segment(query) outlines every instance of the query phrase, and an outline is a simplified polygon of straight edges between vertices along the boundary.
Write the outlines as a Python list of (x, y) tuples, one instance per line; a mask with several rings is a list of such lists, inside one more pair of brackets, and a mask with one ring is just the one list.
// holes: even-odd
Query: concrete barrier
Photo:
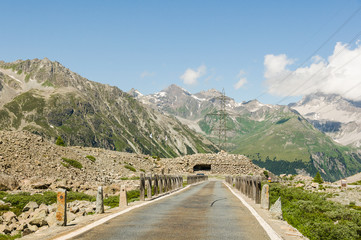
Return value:
[(145, 178), (144, 173), (140, 173), (140, 200), (143, 201), (145, 200)]
[(270, 185), (266, 184), (262, 187), (261, 200), (261, 208), (268, 210), (269, 210), (269, 186)]
[(56, 217), (56, 221), (57, 225), (62, 226), (66, 226), (67, 222), (67, 200), (66, 202), (67, 191), (64, 189), (58, 189), (57, 194), (57, 204)]
[(123, 185), (121, 185), (119, 199), (119, 207), (126, 207), (128, 205), (127, 196), (126, 187)]
[(98, 188), (96, 200), (96, 213), (99, 214), (104, 213), (104, 205), (103, 192), (103, 188), (104, 187), (100, 186)]

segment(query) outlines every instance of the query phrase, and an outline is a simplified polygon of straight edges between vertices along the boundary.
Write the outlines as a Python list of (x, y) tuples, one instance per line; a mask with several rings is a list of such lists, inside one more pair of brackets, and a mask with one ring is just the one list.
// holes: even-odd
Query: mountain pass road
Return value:
[(221, 181), (207, 181), (197, 185), (193, 186), (186, 190), (179, 193), (140, 208), (128, 212), (71, 239), (92, 240), (96, 239), (101, 240), (135, 239), (149, 240), (156, 239), (218, 239), (255, 239), (259, 240), (264, 239), (269, 239), (267, 234), (249, 211), (227, 188)]

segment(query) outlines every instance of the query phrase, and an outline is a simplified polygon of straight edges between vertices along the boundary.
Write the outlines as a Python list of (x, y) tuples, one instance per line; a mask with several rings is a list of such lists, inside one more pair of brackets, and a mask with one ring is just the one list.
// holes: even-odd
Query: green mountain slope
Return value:
[[(336, 180), (356, 173), (361, 171), (361, 150), (346, 146), (342, 146), (314, 127), (301, 115), (287, 106), (273, 105), (267, 105), (260, 103), (256, 100), (241, 103), (237, 103), (232, 99), (225, 97), (225, 110), (228, 114), (225, 119), (227, 131), (227, 141), (223, 148), (229, 152), (246, 155), (258, 165), (264, 167), (277, 174), (293, 174), (300, 173), (314, 175), (319, 170), (325, 180)], [(225, 125), (220, 126), (220, 116), (216, 109), (221, 109), (221, 93), (213, 89), (194, 94), (192, 94), (174, 84), (158, 93), (146, 96), (136, 96), (143, 102), (155, 108), (176, 116), (184, 123), (197, 130), (215, 143), (219, 141), (219, 132)]]
[(52, 62), (47, 59), (35, 60), (18, 61), (11, 63), (0, 63), (0, 129), (9, 130), (26, 130), (54, 140), (60, 135), (68, 145), (100, 147), (114, 150), (149, 154), (165, 157), (172, 157), (187, 154), (202, 152), (215, 152), (218, 148), (205, 138), (191, 130), (173, 117), (166, 116), (145, 106), (118, 88), (90, 81), (69, 70), (57, 62)]
[[(239, 116), (232, 118), (228, 116), (227, 123), (229, 134), (227, 150), (233, 153), (243, 154), (249, 157), (256, 164), (278, 174), (287, 173), (285, 174), (307, 173), (313, 176), (319, 170), (324, 178), (331, 181), (338, 179), (354, 174), (361, 171), (361, 158), (358, 150), (350, 147), (343, 146), (334, 142), (331, 138), (314, 128), (310, 123), (297, 113), (284, 106), (267, 110), (261, 118), (253, 118), (252, 114), (243, 112)], [(216, 126), (216, 119), (211, 120), (201, 120), (199, 124), (205, 132), (211, 134), (210, 130)]]

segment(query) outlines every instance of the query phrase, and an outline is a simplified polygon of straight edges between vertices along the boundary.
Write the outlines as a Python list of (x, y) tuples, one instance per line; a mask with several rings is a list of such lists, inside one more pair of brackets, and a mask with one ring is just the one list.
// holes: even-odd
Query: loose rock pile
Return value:
[[(164, 159), (158, 159), (145, 155), (120, 152), (95, 148), (79, 147), (61, 147), (45, 140), (40, 136), (32, 134), (28, 132), (0, 131), (0, 169), (3, 174), (0, 175), (0, 189), (5, 190), (16, 190), (38, 192), (60, 188), (64, 188), (70, 190), (83, 192), (94, 195), (98, 186), (105, 186), (105, 194), (114, 194), (119, 191), (120, 182), (126, 185), (128, 189), (134, 189), (139, 185), (138, 181), (134, 181), (128, 180), (124, 183), (124, 179), (138, 176), (141, 171), (157, 173), (161, 173), (162, 169), (165, 169), (165, 174), (186, 174), (193, 173), (193, 167), (197, 164), (211, 164), (213, 169), (208, 173), (217, 174), (255, 174), (260, 173), (264, 170), (253, 164), (246, 156), (230, 154), (223, 152), (215, 154), (195, 154), (176, 158)], [(73, 159), (82, 164), (83, 168), (79, 169), (71, 166), (66, 166), (63, 158)], [(125, 167), (130, 165), (137, 171), (135, 172)], [(96, 158), (95, 162), (85, 157), (90, 156)]]
[[(49, 206), (42, 204), (40, 206), (35, 202), (29, 202), (24, 208), (22, 213), (17, 217), (13, 212), (9, 211), (0, 216), (0, 234), (9, 234), (13, 236), (20, 233), (24, 236), (40, 230), (43, 230), (49, 227), (56, 225), (56, 220), (55, 216), (56, 212), (56, 203)], [(86, 201), (75, 201), (68, 204), (69, 211), (67, 214), (67, 218), (69, 223), (78, 217), (87, 215), (95, 213), (95, 203)]]

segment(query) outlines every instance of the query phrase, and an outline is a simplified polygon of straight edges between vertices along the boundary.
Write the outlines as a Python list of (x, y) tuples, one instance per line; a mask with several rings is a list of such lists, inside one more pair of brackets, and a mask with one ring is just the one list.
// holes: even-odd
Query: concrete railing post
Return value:
[(255, 202), (256, 204), (260, 204), (261, 202), (261, 179), (262, 178), (258, 177), (256, 179), (256, 195)]
[(120, 208), (125, 207), (128, 205), (127, 196), (126, 187), (123, 185), (121, 185), (119, 199), (119, 206)]
[(140, 200), (143, 201), (145, 200), (145, 178), (144, 173), (140, 173)]
[(158, 175), (154, 175), (154, 195), (157, 196), (158, 195), (159, 183)]
[(168, 176), (165, 175), (164, 178), (164, 192), (168, 192)]
[(172, 191), (172, 178), (170, 175), (168, 178), (168, 191)]
[(104, 213), (104, 209), (103, 192), (103, 188), (104, 187), (100, 186), (98, 188), (96, 200), (96, 213), (99, 214)]
[(262, 187), (261, 200), (261, 208), (268, 210), (269, 208), (269, 186), (270, 185), (266, 184)]
[(67, 200), (66, 202), (67, 191), (64, 189), (58, 189), (57, 194), (57, 206), (56, 217), (56, 221), (57, 225), (62, 226), (66, 226), (67, 222)]
[(256, 178), (254, 175), (252, 178), (252, 198), (255, 202), (256, 200), (256, 194), (257, 196), (256, 187)]
[(163, 178), (164, 180), (164, 175), (160, 175), (162, 176), (159, 176), (159, 193), (162, 194), (163, 192), (163, 180), (164, 182)]
[(152, 197), (152, 178), (151, 174), (147, 174), (146, 179), (147, 196), (148, 199), (151, 199)]

